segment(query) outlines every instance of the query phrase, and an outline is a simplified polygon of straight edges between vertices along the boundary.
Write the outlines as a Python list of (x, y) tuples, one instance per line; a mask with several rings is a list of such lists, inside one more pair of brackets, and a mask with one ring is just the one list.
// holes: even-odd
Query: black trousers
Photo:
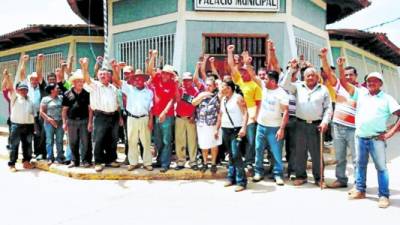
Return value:
[(33, 142), (34, 150), (34, 154), (35, 156), (42, 155), (43, 157), (43, 159), (45, 159), (47, 155), (46, 148), (46, 139), (45, 132), (43, 124), (43, 119), (39, 116), (35, 116), (34, 122), (35, 121), (34, 125)]
[(302, 179), (306, 179), (307, 175), (306, 171), (307, 165), (308, 152), (310, 152), (311, 157), (312, 161), (312, 173), (314, 177), (315, 181), (319, 181), (321, 179), (320, 168), (320, 136), (318, 128), (320, 124), (319, 122), (313, 123), (307, 123), (304, 121), (296, 120), (296, 157), (295, 164), (296, 178)]
[(94, 117), (94, 127), (93, 136), (94, 152), (95, 164), (109, 164), (117, 159), (117, 151), (116, 153), (118, 140), (119, 118), (119, 113), (117, 112), (112, 115), (109, 115), (101, 113), (95, 112)]
[(296, 148), (296, 124), (297, 118), (293, 116), (290, 116), (289, 119), (288, 123), (285, 129), (285, 150), (286, 154), (285, 156), (286, 160), (288, 163), (288, 174), (294, 173), (295, 171)]

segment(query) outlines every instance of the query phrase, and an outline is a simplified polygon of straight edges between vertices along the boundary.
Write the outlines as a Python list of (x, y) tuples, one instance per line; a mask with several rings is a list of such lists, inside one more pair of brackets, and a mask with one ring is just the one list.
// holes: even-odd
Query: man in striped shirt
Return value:
[[(354, 138), (355, 128), (355, 119), (356, 103), (342, 85), (336, 77), (334, 72), (328, 63), (327, 56), (328, 51), (325, 47), (320, 50), (320, 56), (323, 68), (329, 82), (335, 89), (336, 93), (336, 105), (333, 117), (333, 139), (337, 162), (336, 169), (336, 180), (327, 186), (331, 188), (342, 188), (347, 187), (348, 178), (346, 174), (347, 156), (347, 147), (351, 151), (354, 170), (354, 176), (356, 172), (356, 158)], [(342, 71), (338, 71), (344, 73), (347, 81), (353, 85), (358, 87), (357, 78), (357, 70), (353, 67), (347, 67)], [(338, 65), (342, 63), (341, 58), (339, 58), (337, 63)]]

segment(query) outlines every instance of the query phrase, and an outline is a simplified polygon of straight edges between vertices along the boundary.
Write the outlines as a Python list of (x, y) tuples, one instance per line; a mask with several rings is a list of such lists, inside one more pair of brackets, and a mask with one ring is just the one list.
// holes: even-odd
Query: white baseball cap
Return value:
[(367, 80), (370, 78), (374, 77), (379, 79), (383, 82), (382, 83), (384, 82), (383, 75), (381, 73), (377, 72), (372, 72), (370, 73), (369, 73), (366, 79)]

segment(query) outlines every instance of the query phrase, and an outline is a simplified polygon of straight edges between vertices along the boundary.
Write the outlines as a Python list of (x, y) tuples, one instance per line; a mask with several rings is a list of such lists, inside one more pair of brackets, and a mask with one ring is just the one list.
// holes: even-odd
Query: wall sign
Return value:
[(210, 11), (267, 11), (272, 12), (279, 11), (280, 7), (279, 4), (280, 0), (195, 0), (195, 10)]

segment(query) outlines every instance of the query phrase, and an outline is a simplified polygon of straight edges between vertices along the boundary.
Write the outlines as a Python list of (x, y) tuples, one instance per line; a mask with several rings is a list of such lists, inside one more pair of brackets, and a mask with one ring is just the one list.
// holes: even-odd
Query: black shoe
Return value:
[(198, 166), (196, 165), (192, 165), (190, 168), (195, 171), (199, 170)]
[(205, 173), (208, 167), (208, 165), (207, 164), (203, 164), (200, 170), (200, 171), (204, 173), (204, 171)]
[(71, 164), (71, 161), (69, 160), (65, 161), (64, 160), (64, 165), (68, 165)]
[(161, 163), (159, 162), (157, 162), (153, 164), (153, 168), (161, 168)]
[(162, 173), (166, 173), (169, 169), (170, 168), (166, 168), (164, 167), (160, 169), (161, 174)]
[(175, 169), (176, 170), (178, 171), (184, 169), (186, 167), (182, 166), (176, 166)]
[(210, 169), (211, 173), (216, 173), (217, 171), (217, 166), (216, 165), (212, 165)]

